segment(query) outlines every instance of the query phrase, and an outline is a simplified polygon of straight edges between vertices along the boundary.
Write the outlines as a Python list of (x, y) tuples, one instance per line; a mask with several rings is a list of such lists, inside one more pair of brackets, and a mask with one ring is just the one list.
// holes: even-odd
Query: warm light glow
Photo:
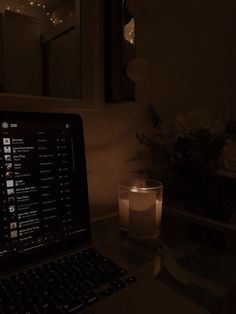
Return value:
[[(41, 2), (37, 1), (28, 1), (28, 5), (33, 6), (34, 6), (34, 10), (35, 9), (41, 10), (42, 13), (47, 16), (52, 23), (53, 25), (57, 25), (59, 23), (63, 23), (63, 19), (61, 19), (53, 18), (51, 14), (48, 10), (46, 5)], [(10, 6), (6, 6), (5, 10), (10, 10), (14, 11), (18, 13), (24, 12), (24, 8), (27, 7), (23, 4), (21, 4), (16, 7), (11, 8)], [(72, 14), (74, 12), (71, 12), (71, 16)], [(20, 10), (19, 8), (20, 6)]]
[(125, 25), (124, 30), (124, 36), (125, 40), (132, 44), (136, 43), (135, 42), (135, 20), (133, 17), (127, 25)]
[(139, 191), (136, 187), (132, 187), (131, 190), (131, 192), (138, 192)]

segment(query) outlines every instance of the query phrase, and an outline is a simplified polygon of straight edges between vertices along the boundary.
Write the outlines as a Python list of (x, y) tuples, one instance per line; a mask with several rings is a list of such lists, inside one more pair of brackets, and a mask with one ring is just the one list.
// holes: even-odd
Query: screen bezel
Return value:
[[(80, 205), (81, 207), (81, 211), (86, 226), (85, 230), (70, 238), (61, 241), (48, 244), (44, 247), (39, 248), (23, 254), (18, 253), (0, 262), (0, 273), (15, 269), (19, 267), (37, 262), (46, 258), (51, 258), (51, 257), (72, 249), (80, 245), (89, 243), (91, 239), (90, 217), (89, 208), (88, 192), (86, 163), (84, 139), (83, 126), (81, 115), (75, 114), (49, 113), (27, 112), (10, 112), (0, 111), (0, 120), (7, 120), (33, 121), (52, 122), (63, 122), (70, 123), (72, 132), (72, 136), (77, 148), (75, 152), (75, 156), (77, 167), (76, 176), (77, 186), (82, 197), (82, 201)], [(74, 196), (76, 196), (74, 191)]]

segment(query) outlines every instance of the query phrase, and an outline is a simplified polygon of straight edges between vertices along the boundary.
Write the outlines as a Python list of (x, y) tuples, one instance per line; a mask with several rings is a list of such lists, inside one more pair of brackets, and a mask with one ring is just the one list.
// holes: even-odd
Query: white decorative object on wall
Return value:
[(146, 80), (148, 75), (148, 67), (149, 69), (148, 63), (147, 61), (141, 58), (135, 58), (129, 62), (127, 66), (126, 73), (129, 79), (135, 82), (141, 82)]

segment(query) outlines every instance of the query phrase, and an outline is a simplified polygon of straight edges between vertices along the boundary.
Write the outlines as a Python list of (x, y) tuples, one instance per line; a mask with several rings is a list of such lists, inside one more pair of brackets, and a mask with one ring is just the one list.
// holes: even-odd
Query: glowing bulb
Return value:
[(45, 14), (48, 16), (51, 14), (48, 12)]
[(34, 2), (32, 1), (31, 0), (30, 5), (34, 5)]
[(8, 6), (7, 5), (6, 10), (10, 10), (10, 7)]

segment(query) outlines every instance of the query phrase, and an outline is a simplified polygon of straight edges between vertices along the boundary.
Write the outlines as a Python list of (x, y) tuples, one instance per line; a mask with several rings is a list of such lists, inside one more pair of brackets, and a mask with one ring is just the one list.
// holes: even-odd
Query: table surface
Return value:
[[(189, 300), (194, 304), (198, 305), (203, 311), (202, 313), (236, 313), (236, 308), (233, 301), (236, 295), (236, 258), (229, 248), (232, 237), (228, 238), (224, 235), (222, 240), (217, 232), (200, 228), (195, 225), (177, 218), (164, 218), (161, 231), (161, 240), (165, 245), (165, 253), (158, 251), (157, 241), (149, 241), (141, 242), (130, 238), (126, 235), (120, 232), (119, 227), (118, 218), (116, 217), (92, 223), (92, 236), (94, 245), (122, 261), (129, 267), (138, 271), (149, 268), (150, 276), (154, 277), (158, 282), (166, 286), (179, 295)], [(209, 241), (214, 237), (214, 241)], [(224, 241), (224, 245), (220, 244)]]

